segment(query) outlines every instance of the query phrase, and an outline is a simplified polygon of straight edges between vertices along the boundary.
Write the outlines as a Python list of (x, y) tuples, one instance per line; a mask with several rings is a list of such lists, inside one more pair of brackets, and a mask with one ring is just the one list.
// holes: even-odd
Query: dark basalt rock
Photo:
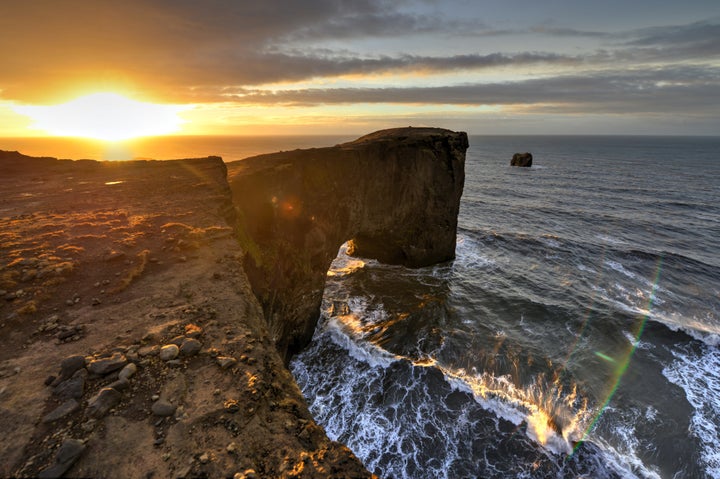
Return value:
[(524, 153), (515, 153), (512, 158), (511, 162), (511, 166), (526, 167), (531, 167), (533, 158), (531, 153), (526, 152)]
[(466, 133), (434, 128), (401, 128), (376, 132), (354, 141), (332, 147), (282, 152), (254, 157), (228, 164), (228, 178), (238, 214), (238, 233), (245, 252), (244, 266), (253, 289), (262, 306), (277, 348), (286, 361), (310, 341), (318, 318), (327, 270), (342, 244), (349, 240), (349, 253), (359, 256), (373, 258), (386, 263), (420, 267), (454, 259), (459, 205), (464, 183), (465, 153), (469, 145)]

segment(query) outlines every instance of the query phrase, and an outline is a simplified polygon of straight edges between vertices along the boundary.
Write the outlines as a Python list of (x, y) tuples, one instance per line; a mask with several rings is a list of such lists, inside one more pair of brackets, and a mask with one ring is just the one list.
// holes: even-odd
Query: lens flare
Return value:
[[(615, 372), (614, 379), (609, 394), (598, 409), (596, 414), (583, 434), (582, 437), (575, 445), (572, 452), (574, 454), (583, 442), (584, 442), (599, 420), (603, 412), (610, 402), (619, 388), (621, 381), (629, 366), (632, 358), (636, 350), (652, 310), (662, 271), (663, 259), (659, 257), (654, 277), (646, 311), (642, 316), (633, 340), (631, 349), (622, 362), (608, 357), (613, 362), (617, 362), (618, 366)], [(604, 354), (596, 352), (597, 355), (603, 358)]]

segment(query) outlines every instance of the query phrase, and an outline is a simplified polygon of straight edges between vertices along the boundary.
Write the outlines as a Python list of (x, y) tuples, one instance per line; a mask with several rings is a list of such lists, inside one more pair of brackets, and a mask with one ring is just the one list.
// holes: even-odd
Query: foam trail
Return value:
[(672, 354), (676, 359), (673, 363), (663, 369), (663, 375), (671, 382), (681, 387), (694, 410), (691, 422), (691, 432), (702, 444), (701, 458), (708, 477), (720, 477), (720, 450), (717, 445), (720, 438), (720, 351), (717, 347), (706, 347), (699, 353), (673, 349)]

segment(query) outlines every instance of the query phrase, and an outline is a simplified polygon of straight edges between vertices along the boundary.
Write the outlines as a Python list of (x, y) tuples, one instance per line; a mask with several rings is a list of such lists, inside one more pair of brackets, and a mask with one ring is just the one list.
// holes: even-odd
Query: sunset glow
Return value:
[(51, 135), (81, 137), (113, 141), (146, 136), (169, 134), (179, 131), (183, 122), (178, 113), (189, 108), (185, 106), (163, 105), (135, 101), (114, 93), (97, 93), (78, 98), (63, 104), (48, 106), (14, 106), (16, 112), (29, 117), (34, 121), (32, 128), (41, 130)]
[[(0, 16), (2, 63), (0, 74), (0, 137), (77, 136), (112, 139), (164, 134), (248, 136), (263, 135), (361, 135), (374, 130), (409, 125), (442, 127), (477, 134), (552, 134), (715, 135), (720, 128), (717, 102), (707, 101), (718, 91), (719, 63), (720, 2), (713, 0), (637, 0), (630, 8), (626, 2), (533, 2), (529, 0), (472, 2), (462, 0), (389, 2), (383, 0), (343, 3), (309, 0), (301, 4), (280, 0), (257, 3), (219, 0), (210, 8), (202, 2), (183, 2), (170, 8), (162, 2), (97, 2), (78, 0), (72, 10), (50, 0), (8, 3)], [(48, 106), (96, 92), (126, 93), (131, 100), (107, 93), (76, 99), (66, 105)], [(27, 39), (27, 25), (42, 33)]]

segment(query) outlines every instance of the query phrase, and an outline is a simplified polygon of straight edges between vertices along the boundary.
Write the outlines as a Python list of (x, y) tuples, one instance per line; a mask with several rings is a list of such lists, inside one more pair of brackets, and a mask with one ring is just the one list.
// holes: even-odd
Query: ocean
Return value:
[[(373, 472), (384, 478), (720, 478), (720, 204), (720, 138), (531, 136), (470, 136), (455, 261), (426, 268), (410, 269), (347, 256), (343, 247), (328, 274), (321, 317), (311, 345), (291, 361), (291, 368), (316, 418), (331, 437), (348, 445)], [(227, 162), (263, 152), (334, 145), (352, 137), (169, 137), (114, 145), (61, 139), (0, 139), (0, 149), (71, 158), (122, 159), (133, 157), (172, 158), (221, 155)], [(513, 152), (532, 151), (535, 160), (531, 168), (509, 167)]]
[[(312, 344), (292, 361), (291, 368), (316, 417), (331, 437), (347, 444), (372, 471), (385, 478), (720, 478), (720, 191), (720, 138), (588, 137), (475, 137), (470, 138), (455, 261), (427, 268), (410, 269), (347, 256), (342, 248), (329, 273), (322, 313)], [(535, 160), (531, 169), (509, 167), (510, 157), (517, 151), (532, 151)]]

